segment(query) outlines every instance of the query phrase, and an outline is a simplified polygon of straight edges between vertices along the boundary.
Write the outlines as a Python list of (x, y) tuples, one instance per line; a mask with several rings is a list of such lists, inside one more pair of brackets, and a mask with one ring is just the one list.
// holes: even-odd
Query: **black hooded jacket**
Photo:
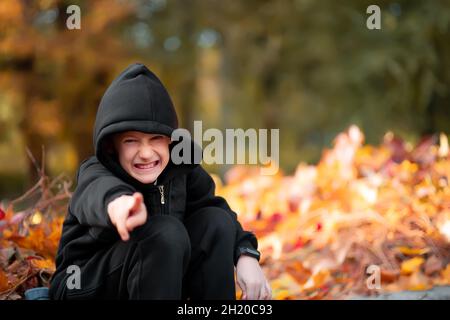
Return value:
[[(104, 94), (97, 113), (94, 132), (95, 155), (81, 163), (77, 176), (77, 185), (69, 205), (56, 258), (56, 271), (52, 280), (52, 286), (64, 280), (68, 266), (73, 264), (82, 265), (96, 252), (120, 240), (118, 233), (112, 224), (107, 213), (107, 204), (121, 195), (130, 195), (137, 191), (142, 193), (148, 214), (165, 214), (172, 215), (182, 220), (200, 208), (214, 206), (224, 209), (235, 222), (237, 231), (235, 245), (235, 266), (239, 255), (238, 247), (257, 249), (257, 240), (253, 233), (244, 230), (238, 221), (236, 213), (231, 210), (224, 198), (215, 196), (215, 184), (209, 174), (197, 163), (175, 165), (171, 160), (157, 180), (157, 184), (144, 184), (131, 177), (120, 165), (114, 155), (106, 151), (106, 142), (111, 134), (130, 130), (163, 134), (169, 136), (178, 126), (177, 116), (171, 100), (161, 81), (151, 71), (141, 64), (132, 64), (115, 79)], [(192, 141), (193, 154), (202, 150)], [(174, 141), (170, 148), (174, 147)]]

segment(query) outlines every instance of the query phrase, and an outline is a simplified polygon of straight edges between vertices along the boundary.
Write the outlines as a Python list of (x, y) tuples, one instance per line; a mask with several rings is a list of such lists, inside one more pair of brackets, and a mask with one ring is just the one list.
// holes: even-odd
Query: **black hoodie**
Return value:
[[(120, 165), (113, 153), (107, 152), (107, 141), (111, 134), (130, 130), (163, 134), (170, 137), (173, 131), (178, 128), (177, 116), (170, 97), (160, 80), (147, 68), (141, 64), (132, 64), (115, 79), (105, 93), (100, 103), (95, 122), (94, 137), (95, 155), (81, 163), (77, 176), (77, 185), (69, 205), (56, 258), (56, 271), (53, 277), (50, 292), (53, 297), (57, 297), (67, 275), (66, 270), (70, 264), (83, 265), (98, 251), (120, 240), (118, 233), (110, 220), (106, 209), (109, 202), (122, 195), (130, 195), (137, 191), (142, 193), (148, 214), (169, 214), (183, 220), (194, 212), (203, 207), (217, 206), (225, 210), (235, 222), (237, 228), (234, 264), (239, 256), (238, 247), (257, 249), (257, 240), (253, 233), (243, 230), (237, 218), (236, 213), (231, 210), (224, 198), (215, 196), (215, 187), (212, 177), (197, 163), (175, 165), (171, 160), (158, 178), (156, 184), (144, 184), (131, 177)], [(192, 154), (202, 151), (192, 140)], [(172, 149), (176, 141), (169, 147)]]

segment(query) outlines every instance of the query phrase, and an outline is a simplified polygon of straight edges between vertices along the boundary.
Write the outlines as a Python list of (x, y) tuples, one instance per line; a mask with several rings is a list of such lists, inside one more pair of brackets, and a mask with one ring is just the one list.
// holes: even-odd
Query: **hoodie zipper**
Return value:
[(162, 185), (158, 186), (158, 187), (160, 194), (161, 211), (161, 214), (165, 214), (165, 202), (164, 187), (165, 186)]
[(158, 187), (160, 194), (160, 200), (161, 204), (165, 204), (164, 190), (164, 186), (162, 185), (158, 186)]

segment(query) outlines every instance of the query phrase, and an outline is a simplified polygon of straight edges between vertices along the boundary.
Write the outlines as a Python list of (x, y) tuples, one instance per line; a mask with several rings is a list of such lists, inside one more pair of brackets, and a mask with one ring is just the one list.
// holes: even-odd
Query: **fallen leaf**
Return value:
[(415, 258), (410, 259), (402, 262), (401, 267), (401, 273), (404, 275), (408, 275), (417, 272), (420, 268), (420, 267), (424, 262), (425, 261), (423, 258), (419, 257), (415, 257)]
[(0, 269), (0, 292), (2, 292), (8, 289), (9, 287), (9, 283), (8, 278), (6, 274), (3, 270)]
[(389, 270), (381, 269), (381, 281), (387, 283), (389, 283), (397, 280), (400, 274), (398, 271)]
[(430, 251), (429, 248), (411, 248), (403, 246), (399, 247), (398, 248), (398, 249), (402, 254), (407, 255), (422, 255)]
[(55, 265), (53, 260), (49, 259), (32, 259), (31, 262), (32, 266), (38, 269), (45, 269), (50, 270), (53, 272), (55, 269)]

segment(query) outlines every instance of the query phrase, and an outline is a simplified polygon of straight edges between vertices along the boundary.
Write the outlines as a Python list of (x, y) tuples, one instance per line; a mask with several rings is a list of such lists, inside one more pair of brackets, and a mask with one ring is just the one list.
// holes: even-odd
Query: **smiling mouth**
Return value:
[(161, 161), (157, 160), (149, 163), (146, 163), (134, 164), (134, 167), (140, 170), (149, 170), (154, 168), (158, 166), (160, 162)]

